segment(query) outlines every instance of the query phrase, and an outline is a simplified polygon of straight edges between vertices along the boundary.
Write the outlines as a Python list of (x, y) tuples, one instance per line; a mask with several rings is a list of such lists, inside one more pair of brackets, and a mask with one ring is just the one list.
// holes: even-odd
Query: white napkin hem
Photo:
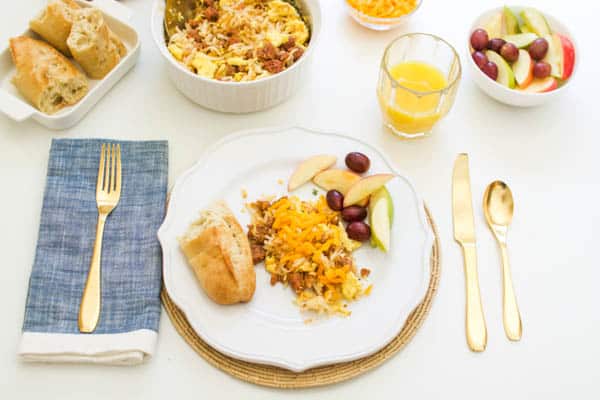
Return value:
[(86, 363), (116, 365), (132, 365), (139, 364), (149, 359), (154, 354), (157, 340), (157, 332), (146, 329), (141, 329), (135, 331), (112, 334), (71, 334), (32, 332), (23, 332), (19, 348), (18, 354), (24, 361), (33, 362), (62, 363)]

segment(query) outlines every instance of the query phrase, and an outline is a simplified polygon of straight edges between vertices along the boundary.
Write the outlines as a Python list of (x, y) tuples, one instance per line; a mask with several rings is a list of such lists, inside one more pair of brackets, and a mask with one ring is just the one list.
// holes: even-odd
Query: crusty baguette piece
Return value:
[(111, 30), (109, 30), (109, 38), (112, 43), (116, 48), (120, 57), (121, 58), (125, 57), (126, 53), (127, 55), (127, 50), (121, 39)]
[(30, 28), (57, 49), (67, 56), (71, 55), (66, 42), (71, 30), (72, 25), (75, 12), (81, 8), (74, 0), (50, 0), (45, 8), (37, 17), (30, 21)]
[(209, 297), (218, 304), (231, 304), (250, 301), (255, 291), (256, 279), (249, 242), (240, 225), (231, 211), (222, 200), (213, 204), (201, 212), (198, 220), (192, 223), (185, 235), (179, 239), (181, 248), (201, 286)]
[(48, 114), (52, 114), (66, 106), (74, 104), (84, 97), (88, 90), (88, 83), (84, 74), (80, 71), (62, 54), (45, 42), (25, 36), (10, 38), (10, 51), (16, 67), (16, 73), (12, 81), (22, 95), (41, 111)]
[(104, 19), (102, 14), (99, 10), (92, 8), (85, 8), (80, 10), (76, 13), (69, 37), (67, 39), (67, 45), (71, 53), (75, 59), (82, 67), (89, 77), (96, 79), (101, 79), (115, 67), (126, 53), (126, 49), (121, 40), (109, 28)]

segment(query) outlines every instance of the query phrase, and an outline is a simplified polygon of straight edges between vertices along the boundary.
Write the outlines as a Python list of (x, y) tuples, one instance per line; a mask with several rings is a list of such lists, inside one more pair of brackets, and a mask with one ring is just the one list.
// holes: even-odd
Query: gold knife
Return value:
[(455, 239), (461, 246), (463, 251), (466, 289), (466, 333), (468, 345), (472, 351), (480, 352), (485, 350), (487, 342), (487, 330), (482, 307), (478, 280), (476, 246), (473, 209), (470, 182), (468, 158), (467, 154), (462, 153), (458, 155), (454, 165), (453, 178), (453, 207), (454, 235)]

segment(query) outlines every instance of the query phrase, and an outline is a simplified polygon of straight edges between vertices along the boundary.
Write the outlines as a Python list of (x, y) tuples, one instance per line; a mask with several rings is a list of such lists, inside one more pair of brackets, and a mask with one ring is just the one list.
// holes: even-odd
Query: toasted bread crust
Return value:
[(66, 106), (74, 104), (84, 97), (88, 90), (87, 79), (65, 56), (47, 43), (25, 36), (10, 39), (10, 51), (17, 71), (12, 81), (22, 95), (38, 109), (45, 113), (52, 114)]
[(96, 79), (101, 79), (109, 73), (119, 62), (126, 52), (126, 49), (121, 40), (110, 30), (103, 17), (102, 12), (94, 8), (80, 9), (75, 16), (71, 31), (67, 39), (67, 45), (74, 58), (81, 66), (89, 77)]
[(256, 279), (249, 243), (240, 225), (235, 217), (222, 201), (213, 205), (202, 213), (211, 212), (220, 218), (211, 221), (204, 229), (197, 230), (180, 240), (181, 248), (202, 288), (211, 299), (219, 304), (231, 304), (250, 301), (255, 291)]
[(71, 55), (66, 42), (71, 30), (74, 14), (80, 7), (74, 0), (52, 0), (40, 14), (29, 23), (31, 29), (57, 49), (67, 56)]

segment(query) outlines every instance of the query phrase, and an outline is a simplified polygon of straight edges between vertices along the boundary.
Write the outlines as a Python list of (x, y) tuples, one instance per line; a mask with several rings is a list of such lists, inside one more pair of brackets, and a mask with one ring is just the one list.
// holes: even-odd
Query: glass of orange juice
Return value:
[(437, 122), (448, 113), (453, 104), (461, 76), (461, 66), (459, 57), (456, 51), (449, 43), (434, 35), (422, 33), (411, 33), (396, 38), (385, 50), (381, 64), (377, 93), (385, 125), (398, 135), (409, 139), (427, 136)]

